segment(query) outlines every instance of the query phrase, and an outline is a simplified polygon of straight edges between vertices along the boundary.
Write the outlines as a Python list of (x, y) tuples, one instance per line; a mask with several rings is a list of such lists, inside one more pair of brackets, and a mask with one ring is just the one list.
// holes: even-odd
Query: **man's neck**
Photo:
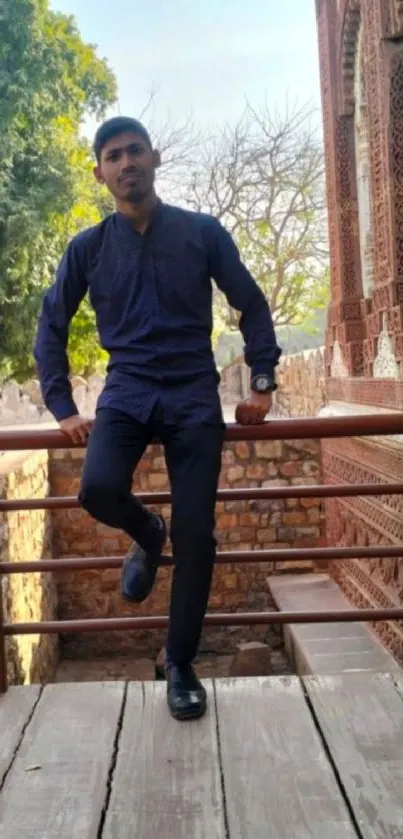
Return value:
[(118, 212), (125, 216), (130, 220), (135, 230), (136, 230), (140, 233), (144, 233), (148, 226), (151, 217), (158, 203), (158, 199), (154, 191), (150, 195), (145, 197), (140, 203), (126, 202), (118, 202), (116, 207)]

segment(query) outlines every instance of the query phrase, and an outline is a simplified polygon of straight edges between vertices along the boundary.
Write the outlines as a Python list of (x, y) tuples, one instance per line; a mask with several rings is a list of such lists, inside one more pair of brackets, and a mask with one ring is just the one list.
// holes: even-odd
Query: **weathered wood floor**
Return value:
[(0, 698), (0, 839), (358, 839), (403, 839), (403, 674), (357, 673), (322, 677), (221, 680), (208, 684), (210, 702), (208, 715), (197, 723), (176, 723), (169, 717), (165, 703), (164, 683), (115, 683), (65, 684), (13, 689)]

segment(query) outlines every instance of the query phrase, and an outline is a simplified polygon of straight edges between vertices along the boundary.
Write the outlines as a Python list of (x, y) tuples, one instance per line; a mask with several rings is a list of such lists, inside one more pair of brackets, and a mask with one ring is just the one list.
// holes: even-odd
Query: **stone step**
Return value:
[[(392, 656), (381, 644), (365, 623), (347, 622), (349, 623), (293, 624), (284, 626), (284, 640), (286, 649), (295, 670), (299, 675), (314, 674), (327, 674), (354, 671), (385, 672), (400, 670), (399, 666)], [(353, 610), (352, 606), (345, 598), (337, 584), (326, 574), (287, 575), (269, 576), (268, 586), (279, 611), (316, 611)]]

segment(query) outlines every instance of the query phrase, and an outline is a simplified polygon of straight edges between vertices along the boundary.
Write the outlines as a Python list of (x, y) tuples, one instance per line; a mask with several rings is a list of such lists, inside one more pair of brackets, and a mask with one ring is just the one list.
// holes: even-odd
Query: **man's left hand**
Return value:
[(264, 422), (266, 416), (270, 410), (272, 403), (272, 394), (270, 393), (262, 394), (252, 391), (247, 399), (237, 405), (235, 414), (236, 422), (243, 425), (251, 425), (260, 424)]

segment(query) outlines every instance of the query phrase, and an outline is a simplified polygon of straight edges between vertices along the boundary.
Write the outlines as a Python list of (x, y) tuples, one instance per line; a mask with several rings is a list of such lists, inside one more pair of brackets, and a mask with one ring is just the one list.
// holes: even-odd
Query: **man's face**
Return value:
[(159, 157), (158, 152), (153, 151), (142, 136), (132, 131), (128, 131), (120, 134), (108, 141), (102, 149), (99, 165), (95, 168), (94, 173), (99, 183), (105, 184), (117, 202), (124, 201), (132, 203), (139, 203), (152, 191), (155, 178), (155, 170), (159, 164)]

